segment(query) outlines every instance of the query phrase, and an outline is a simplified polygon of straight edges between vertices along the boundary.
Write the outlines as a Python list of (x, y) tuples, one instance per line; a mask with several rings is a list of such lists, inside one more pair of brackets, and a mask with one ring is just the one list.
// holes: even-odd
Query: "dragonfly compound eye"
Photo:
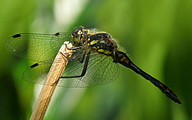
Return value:
[(76, 46), (80, 45), (81, 41), (85, 39), (82, 38), (86, 37), (87, 31), (88, 33), (87, 29), (84, 28), (84, 27), (81, 27), (74, 29), (72, 33), (71, 34), (72, 41), (74, 42), (74, 46)]
[(80, 42), (81, 36), (81, 32), (82, 34), (81, 30), (77, 29), (75, 29), (71, 34), (72, 41), (75, 42), (73, 43), (78, 45)]

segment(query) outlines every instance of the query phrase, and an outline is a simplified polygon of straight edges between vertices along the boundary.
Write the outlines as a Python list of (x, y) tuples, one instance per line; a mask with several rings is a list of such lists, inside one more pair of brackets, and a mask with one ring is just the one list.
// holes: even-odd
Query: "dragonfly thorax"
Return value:
[(111, 35), (105, 32), (96, 32), (94, 29), (90, 30), (87, 29), (83, 27), (79, 27), (79, 28), (74, 29), (72, 33), (71, 32), (71, 36), (73, 43), (73, 45), (77, 47), (77, 46), (81, 46), (85, 47), (92, 49), (92, 51), (99, 52), (97, 53), (104, 54), (110, 56), (114, 57), (113, 56), (114, 54), (117, 49), (117, 45), (113, 39), (112, 39)]
[(114, 53), (115, 50), (116, 52), (117, 46), (115, 42), (111, 37), (110, 34), (103, 32), (99, 32), (101, 33), (89, 34), (88, 35), (87, 44), (92, 50), (97, 52), (101, 54), (106, 54), (104, 55), (112, 56)]

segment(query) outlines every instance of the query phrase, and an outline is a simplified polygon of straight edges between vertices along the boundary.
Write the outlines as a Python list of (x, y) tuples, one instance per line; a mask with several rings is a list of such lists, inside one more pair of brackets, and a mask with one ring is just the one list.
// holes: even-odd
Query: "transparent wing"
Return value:
[(65, 33), (47, 34), (39, 34), (23, 33), (21, 34), (17, 34), (11, 37), (6, 41), (5, 46), (6, 50), (15, 55), (19, 57), (36, 61), (46, 61), (53, 60), (55, 57), (57, 53), (57, 52), (65, 40), (66, 41), (71, 41), (69, 33)]
[(46, 79), (48, 73), (52, 64), (51, 63), (43, 62), (38, 62), (40, 63), (36, 63), (31, 66), (24, 71), (26, 72), (24, 72), (22, 77), (23, 77), (24, 80), (40, 84), (44, 84), (44, 82)]
[[(86, 73), (83, 77), (73, 78), (60, 78), (58, 85), (58, 86), (67, 87), (84, 87), (97, 85), (102, 84), (106, 84), (113, 81), (117, 75), (118, 69), (118, 64), (114, 63), (112, 58), (110, 56), (106, 56), (101, 54), (96, 53), (92, 53), (89, 61)], [(23, 74), (23, 79), (28, 81), (33, 82), (40, 84), (46, 84), (43, 82), (45, 82), (47, 75), (52, 64), (48, 62), (39, 62), (31, 66), (28, 69), (27, 68)], [(84, 66), (84, 62), (82, 63), (77, 59), (80, 58), (80, 60), (83, 56), (83, 52), (78, 58), (72, 61), (69, 62), (62, 76), (77, 76), (81, 75)], [(75, 54), (72, 55), (75, 56)], [(87, 57), (86, 55), (85, 58)]]
[[(112, 57), (97, 53), (98, 52), (93, 52), (95, 53), (91, 53), (90, 60), (89, 59), (87, 70), (84, 76), (83, 77), (73, 78), (60, 78), (58, 85), (60, 86), (69, 87), (84, 87), (97, 85), (102, 84), (106, 84), (115, 80), (118, 70), (118, 64), (114, 63)], [(62, 76), (76, 76), (81, 75), (84, 65), (85, 62), (82, 63), (77, 59), (74, 60), (69, 62)], [(85, 56), (85, 60), (86, 58), (88, 56)], [(78, 57), (81, 58), (82, 58), (82, 56)]]
[(65, 41), (71, 41), (70, 34), (71, 33), (66, 33), (46, 34), (41, 34), (27, 33), (23, 33), (21, 34), (17, 34), (11, 37), (6, 41), (5, 46), (6, 50), (11, 53), (19, 57), (31, 60), (38, 62), (28, 68), (27, 68), (23, 74), (23, 79), (28, 81), (37, 83), (44, 84), (47, 74), (48, 73), (52, 63), (61, 46), (64, 42)]
[[(32, 34), (22, 33), (24, 34), (19, 34), (15, 35), (8, 39), (5, 45), (5, 48), (11, 53), (22, 58), (29, 59), (35, 61), (37, 61), (37, 63), (31, 66), (27, 69), (25, 71), (23, 75), (23, 79), (32, 82), (43, 84), (46, 78), (47, 74), (56, 55), (57, 54), (60, 47), (63, 43), (65, 41), (71, 41), (70, 36), (68, 33), (45, 34)], [(91, 86), (95, 85), (108, 83), (115, 79), (118, 69), (118, 65), (112, 61), (114, 60), (109, 56), (103, 55), (96, 52), (92, 52), (90, 56), (90, 59), (88, 63), (88, 67), (86, 73), (83, 77), (75, 78), (60, 78), (60, 80), (58, 84), (59, 86), (70, 87), (82, 87)], [(82, 50), (77, 50), (75, 54), (74, 52), (72, 56), (73, 57), (80, 52), (82, 52), (78, 57), (72, 61), (69, 62), (66, 69), (63, 74), (63, 76), (77, 76), (81, 75), (84, 65), (84, 60), (82, 64), (79, 60), (83, 58), (83, 55), (87, 48), (83, 48)], [(87, 57), (85, 54), (85, 59)]]

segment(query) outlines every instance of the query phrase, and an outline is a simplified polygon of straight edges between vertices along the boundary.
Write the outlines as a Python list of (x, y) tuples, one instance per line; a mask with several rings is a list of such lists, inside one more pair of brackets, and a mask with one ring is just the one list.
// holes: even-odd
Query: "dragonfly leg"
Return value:
[(82, 59), (78, 58), (79, 62), (82, 63), (83, 63), (85, 56), (86, 51), (85, 53), (84, 51)]
[[(90, 53), (90, 50), (87, 54), (87, 55), (83, 69), (82, 73), (80, 74), (82, 75), (74, 76), (62, 76), (59, 78), (74, 78), (83, 77), (85, 74), (87, 70), (88, 63), (89, 61), (91, 51)], [(59, 79), (52, 84), (53, 86), (54, 84), (59, 82)]]
[(81, 46), (75, 47), (73, 46), (72, 48), (68, 48), (67, 44), (65, 44), (66, 48), (69, 50), (76, 50), (81, 48)]
[(70, 61), (69, 57), (65, 56), (61, 51), (60, 53), (69, 61)]
[[(80, 56), (78, 55), (80, 55), (85, 51), (83, 50), (77, 53), (73, 56), (71, 57), (73, 58), (70, 58), (64, 55), (64, 53), (60, 52), (67, 60), (72, 61), (78, 57)], [(84, 59), (85, 53), (87, 52), (85, 52), (83, 56), (83, 60)], [(82, 63), (81, 60), (80, 62)], [(79, 60), (79, 59), (78, 58), (78, 60)]]
[(89, 60), (90, 56), (90, 52), (91, 54), (90, 50), (87, 54), (87, 57), (86, 57), (83, 69), (81, 75), (75, 76), (61, 76), (61, 78), (74, 78), (83, 77), (85, 74), (87, 70)]

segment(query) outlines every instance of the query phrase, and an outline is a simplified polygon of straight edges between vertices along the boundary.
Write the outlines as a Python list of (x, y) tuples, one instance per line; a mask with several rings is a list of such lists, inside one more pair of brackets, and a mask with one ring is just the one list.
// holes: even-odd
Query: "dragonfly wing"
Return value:
[[(118, 64), (114, 63), (112, 57), (101, 54), (94, 52), (96, 53), (91, 53), (89, 63), (88, 61), (88, 66), (85, 74), (83, 77), (73, 78), (60, 78), (60, 80), (58, 84), (59, 86), (70, 87), (84, 87), (97, 85), (102, 84), (106, 84), (114, 80), (117, 74), (118, 70)], [(69, 62), (66, 69), (63, 74), (62, 76), (78, 76), (82, 73), (84, 65), (85, 62), (82, 63), (77, 59), (74, 60)], [(86, 58), (88, 56), (85, 56), (85, 60)], [(80, 57), (82, 57), (81, 55)]]
[(57, 53), (57, 52), (65, 40), (66, 41), (70, 41), (70, 35), (67, 33), (46, 34), (39, 34), (23, 33), (21, 34), (17, 34), (11, 37), (6, 41), (5, 46), (6, 50), (15, 55), (19, 57), (36, 61), (45, 61), (49, 60), (54, 59)]
[(40, 63), (36, 63), (31, 66), (24, 71), (26, 72), (24, 72), (22, 77), (23, 77), (24, 80), (40, 84), (44, 84), (44, 82), (46, 79), (48, 73), (51, 66), (51, 63), (43, 62), (38, 62)]
[(118, 69), (119, 67), (117, 63), (114, 63), (112, 57), (101, 54), (99, 54), (91, 56), (90, 61), (90, 63), (86, 74), (88, 75), (86, 76), (84, 76), (81, 80), (86, 82), (88, 85), (89, 86), (97, 85), (102, 84), (106, 84), (112, 82), (117, 76)]
[(27, 68), (23, 74), (23, 79), (28, 81), (37, 83), (44, 84), (45, 79), (53, 61), (54, 60), (57, 53), (64, 41), (70, 41), (70, 35), (67, 33), (46, 34), (41, 34), (21, 33), (23, 34), (18, 34), (11, 37), (7, 40), (5, 44), (5, 48), (11, 53), (19, 57), (32, 60), (37, 61), (37, 63)]

